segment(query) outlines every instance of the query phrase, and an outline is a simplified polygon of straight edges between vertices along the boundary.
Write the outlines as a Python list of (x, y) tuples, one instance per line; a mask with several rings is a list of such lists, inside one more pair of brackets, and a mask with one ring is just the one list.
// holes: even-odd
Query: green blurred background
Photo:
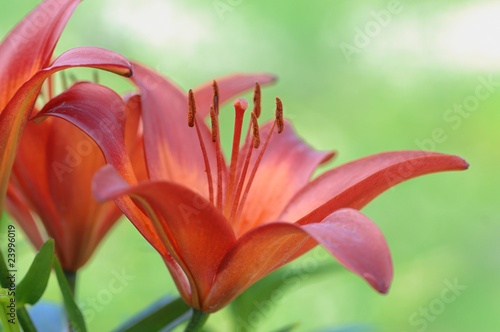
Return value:
[[(403, 149), (424, 149), (460, 155), (472, 165), (468, 171), (436, 174), (412, 180), (386, 192), (363, 210), (383, 231), (391, 248), (395, 269), (394, 282), (388, 295), (378, 295), (364, 281), (341, 268), (319, 248), (259, 283), (247, 299), (278, 280), (280, 295), (272, 301), (261, 296), (212, 315), (206, 326), (210, 331), (273, 331), (298, 321), (297, 331), (500, 331), (500, 216), (499, 212), (500, 104), (500, 3), (496, 1), (306, 1), (224, 0), (218, 1), (116, 0), (85, 0), (77, 9), (61, 39), (55, 54), (76, 46), (98, 46), (107, 48), (153, 67), (187, 89), (218, 76), (235, 72), (270, 72), (279, 76), (278, 83), (263, 90), (264, 116), (272, 117), (275, 95), (283, 100), (286, 115), (293, 121), (299, 134), (316, 149), (338, 149), (338, 157), (329, 167), (378, 152)], [(79, 276), (77, 294), (91, 331), (109, 331), (151, 303), (168, 294), (178, 294), (160, 257), (124, 218), (111, 231)], [(0, 3), (0, 35), (4, 36), (39, 1), (20, 0)], [(35, 253), (30, 244), (19, 238), (18, 259), (26, 269)], [(123, 289), (109, 298), (103, 295), (116, 275), (125, 273), (129, 278), (122, 282)], [(132, 87), (122, 79), (102, 74), (103, 79), (121, 94)], [(232, 129), (232, 112), (227, 108), (222, 120), (226, 148)], [(43, 300), (60, 302), (60, 295), (53, 277)], [(2, 239), (10, 221), (4, 217), (0, 231)], [(453, 300), (448, 300), (450, 284), (457, 295)], [(477, 98), (476, 89), (489, 93)], [(76, 72), (83, 78), (89, 72)]]

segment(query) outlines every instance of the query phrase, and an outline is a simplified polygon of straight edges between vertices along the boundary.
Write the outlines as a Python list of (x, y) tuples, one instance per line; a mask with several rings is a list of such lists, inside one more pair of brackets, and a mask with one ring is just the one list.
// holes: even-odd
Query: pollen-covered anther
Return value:
[(213, 102), (212, 104), (215, 110), (217, 116), (218, 114), (219, 116), (219, 90), (217, 82), (214, 79), (212, 83), (213, 91)]
[(213, 105), (211, 105), (210, 108), (210, 115), (212, 128), (211, 133), (211, 138), (212, 142), (216, 142), (217, 141), (218, 131), (218, 125), (217, 116)]
[(188, 126), (193, 128), (195, 119), (196, 111), (196, 105), (193, 92), (191, 88), (189, 91), (189, 98), (188, 96), (189, 102), (188, 121)]
[(284, 128), (283, 111), (283, 106), (281, 101), (277, 96), (276, 98), (276, 110), (275, 114), (276, 118), (276, 124), (278, 129), (278, 133), (280, 133), (282, 132)]
[(260, 86), (258, 82), (256, 82), (255, 85), (253, 101), (254, 103), (254, 108), (253, 113), (254, 111), (256, 115), (258, 119), (259, 118), (261, 113), (261, 91)]
[(253, 111), (252, 113), (252, 122), (253, 140), (253, 147), (258, 150), (260, 143), (259, 124), (257, 121), (257, 113), (256, 115)]

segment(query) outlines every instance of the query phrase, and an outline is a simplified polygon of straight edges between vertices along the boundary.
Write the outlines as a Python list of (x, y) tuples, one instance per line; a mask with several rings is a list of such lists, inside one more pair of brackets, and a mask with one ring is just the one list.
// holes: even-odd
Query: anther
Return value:
[(188, 126), (193, 128), (195, 119), (196, 111), (196, 105), (193, 92), (191, 88), (189, 91), (189, 98), (188, 96), (189, 102), (188, 121)]
[(257, 119), (257, 115), (253, 112), (251, 114), (252, 127), (253, 131), (253, 146), (256, 150), (260, 145), (260, 140), (259, 127)]
[(276, 122), (278, 130), (278, 134), (282, 132), (284, 128), (283, 111), (283, 106), (281, 101), (277, 96), (276, 98), (276, 113), (275, 111), (276, 118)]
[(210, 114), (212, 127), (211, 134), (211, 138), (212, 142), (216, 142), (217, 141), (218, 129), (217, 118), (216, 113), (212, 104), (210, 107)]
[(219, 113), (219, 91), (217, 83), (214, 79), (212, 84), (213, 90), (213, 101), (212, 105), (214, 106), (214, 108), (217, 116)]
[(257, 118), (259, 118), (261, 113), (261, 91), (260, 86), (258, 82), (256, 82), (255, 85), (253, 101), (254, 103), (254, 108), (253, 112), (255, 112)]

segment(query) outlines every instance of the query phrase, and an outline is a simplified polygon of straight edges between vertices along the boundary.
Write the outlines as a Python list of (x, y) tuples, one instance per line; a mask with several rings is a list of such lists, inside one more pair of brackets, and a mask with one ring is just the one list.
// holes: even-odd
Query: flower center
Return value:
[[(219, 93), (217, 83), (213, 80), (213, 102), (210, 108), (211, 130), (211, 140), (215, 147), (216, 155), (217, 178), (215, 182), (216, 188), (214, 188), (214, 180), (212, 176), (211, 167), (205, 145), (201, 135), (196, 115), (196, 105), (193, 91), (189, 90), (188, 101), (189, 99), (188, 126), (196, 128), (207, 176), (209, 200), (233, 225), (240, 219), (243, 208), (254, 178), (258, 168), (274, 130), (275, 126), (280, 134), (284, 129), (283, 108), (280, 98), (276, 98), (276, 107), (275, 120), (271, 126), (270, 131), (263, 145), (261, 147), (260, 130), (258, 121), (261, 111), (261, 96), (260, 85), (256, 82), (253, 99), (254, 105), (251, 115), (251, 119), (243, 146), (240, 150), (240, 143), (245, 111), (248, 107), (248, 102), (243, 98), (236, 99), (233, 104), (235, 108), (235, 122), (232, 146), (231, 161), (228, 170), (224, 165), (221, 149), (219, 125)], [(252, 154), (254, 149), (260, 152), (250, 169), (250, 163), (252, 159)]]

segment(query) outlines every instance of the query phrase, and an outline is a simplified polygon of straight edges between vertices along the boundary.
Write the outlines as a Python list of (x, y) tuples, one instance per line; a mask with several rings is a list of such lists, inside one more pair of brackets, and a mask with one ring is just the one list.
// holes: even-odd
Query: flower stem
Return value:
[(17, 314), (19, 321), (19, 322), (25, 332), (36, 332), (37, 330), (27, 311), (25, 307), (24, 306), (18, 309), (17, 310)]
[(74, 298), (75, 294), (76, 278), (76, 273), (75, 271), (71, 271), (65, 270), (63, 271), (66, 278), (70, 287), (70, 289), (73, 295)]
[(193, 308), (192, 310), (192, 314), (188, 324), (184, 331), (187, 332), (197, 332), (201, 331), (202, 328), (206, 322), (209, 316), (209, 314), (207, 314), (199, 310)]
[[(65, 277), (69, 285), (73, 298), (75, 298), (76, 277), (76, 273), (75, 271), (63, 270), (64, 274)], [(74, 331), (73, 327), (70, 320), (67, 312), (66, 311), (65, 319), (66, 327), (66, 331), (69, 332)]]

